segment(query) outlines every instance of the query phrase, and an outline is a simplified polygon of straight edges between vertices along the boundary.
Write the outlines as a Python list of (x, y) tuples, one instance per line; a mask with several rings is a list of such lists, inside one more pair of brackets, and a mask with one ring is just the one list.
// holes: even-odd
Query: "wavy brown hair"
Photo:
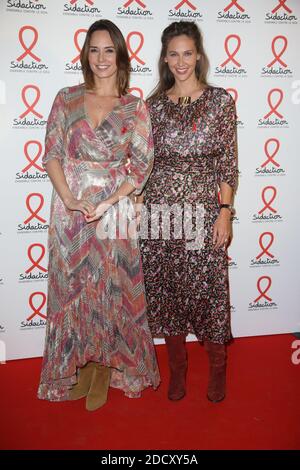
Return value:
[(149, 98), (154, 99), (162, 93), (168, 90), (174, 85), (175, 81), (174, 76), (170, 70), (168, 64), (164, 61), (167, 54), (167, 50), (169, 43), (173, 38), (181, 35), (185, 35), (194, 41), (197, 53), (200, 54), (200, 58), (197, 62), (195, 70), (196, 76), (200, 84), (207, 85), (207, 77), (209, 66), (209, 62), (203, 46), (203, 37), (196, 23), (188, 21), (172, 22), (167, 28), (165, 28), (162, 34), (161, 39), (162, 46), (158, 65), (159, 69), (159, 81)]
[(117, 83), (118, 91), (120, 96), (126, 94), (129, 85), (130, 61), (128, 52), (125, 40), (119, 28), (111, 21), (104, 19), (95, 22), (90, 26), (87, 32), (84, 44), (81, 51), (80, 58), (85, 85), (89, 89), (93, 89), (95, 84), (93, 73), (90, 67), (88, 59), (90, 43), (92, 34), (96, 31), (107, 31), (109, 34), (114, 45), (116, 52), (117, 76)]

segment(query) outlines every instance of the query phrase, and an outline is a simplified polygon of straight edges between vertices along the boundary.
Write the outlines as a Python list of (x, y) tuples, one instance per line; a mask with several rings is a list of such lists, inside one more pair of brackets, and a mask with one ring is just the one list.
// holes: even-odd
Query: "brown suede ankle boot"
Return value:
[(99, 408), (105, 404), (107, 400), (107, 396), (110, 382), (111, 371), (110, 367), (104, 366), (98, 363), (93, 363), (93, 374), (91, 384), (86, 400), (86, 409), (89, 411), (93, 411)]
[(77, 384), (73, 386), (71, 390), (69, 391), (69, 395), (68, 399), (71, 400), (77, 400), (87, 396), (89, 391), (92, 379), (93, 371), (93, 363), (89, 361), (86, 365), (78, 370), (78, 380)]
[(168, 354), (168, 359), (170, 371), (170, 379), (168, 393), (168, 398), (171, 400), (180, 400), (185, 396), (186, 392), (186, 383), (187, 361), (187, 355), (185, 347), (185, 335), (179, 335), (177, 336), (165, 336), (165, 340), (167, 348)]
[(208, 341), (204, 341), (204, 345), (209, 357), (210, 371), (209, 381), (207, 395), (208, 400), (215, 403), (221, 401), (225, 398), (226, 390), (226, 346), (223, 344), (219, 344)]

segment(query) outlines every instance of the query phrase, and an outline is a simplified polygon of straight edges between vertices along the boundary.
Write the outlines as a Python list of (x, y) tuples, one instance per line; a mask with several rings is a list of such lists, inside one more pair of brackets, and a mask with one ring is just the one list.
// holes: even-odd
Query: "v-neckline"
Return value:
[(84, 89), (82, 96), (82, 104), (84, 119), (95, 134), (103, 125), (116, 110), (117, 109), (122, 106), (122, 102), (124, 95), (121, 95), (117, 104), (107, 113), (99, 124), (98, 123), (96, 127), (93, 127), (92, 122), (87, 111), (85, 100), (85, 95), (86, 93)]

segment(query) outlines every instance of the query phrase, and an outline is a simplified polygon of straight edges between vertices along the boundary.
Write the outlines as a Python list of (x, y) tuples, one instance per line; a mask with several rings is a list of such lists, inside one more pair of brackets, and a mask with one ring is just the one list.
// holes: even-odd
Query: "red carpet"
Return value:
[(141, 399), (128, 399), (119, 390), (110, 389), (109, 401), (103, 408), (91, 413), (84, 410), (84, 400), (73, 402), (53, 403), (37, 400), (36, 394), (39, 378), (41, 359), (12, 361), (0, 366), (1, 388), (1, 424), (0, 449), (196, 449), (300, 449), (300, 405), (299, 401), (300, 379), (300, 365), (294, 365), (291, 361), (291, 344), (296, 338), (291, 335), (270, 336), (238, 339), (229, 347), (228, 391), (226, 400), (218, 404), (207, 402), (206, 395), (208, 364), (204, 348), (196, 343), (188, 343), (189, 363), (187, 396), (183, 401), (173, 403), (167, 400), (167, 367), (165, 346), (157, 346), (157, 353), (163, 382), (158, 391), (146, 390)]

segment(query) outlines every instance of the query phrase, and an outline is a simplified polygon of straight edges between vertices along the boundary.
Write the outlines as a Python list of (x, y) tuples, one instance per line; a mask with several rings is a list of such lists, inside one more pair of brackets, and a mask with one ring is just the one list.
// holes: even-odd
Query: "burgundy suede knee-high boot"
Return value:
[(215, 403), (221, 401), (225, 398), (226, 390), (226, 346), (223, 344), (219, 344), (208, 341), (204, 341), (204, 345), (209, 357), (210, 370), (209, 381), (208, 385), (207, 398), (211, 401)]
[(165, 340), (167, 348), (168, 354), (168, 359), (170, 371), (170, 379), (168, 393), (168, 398), (171, 400), (178, 400), (182, 399), (185, 395), (186, 391), (186, 383), (187, 361), (187, 355), (185, 345), (185, 335), (179, 335), (175, 336), (165, 336)]

